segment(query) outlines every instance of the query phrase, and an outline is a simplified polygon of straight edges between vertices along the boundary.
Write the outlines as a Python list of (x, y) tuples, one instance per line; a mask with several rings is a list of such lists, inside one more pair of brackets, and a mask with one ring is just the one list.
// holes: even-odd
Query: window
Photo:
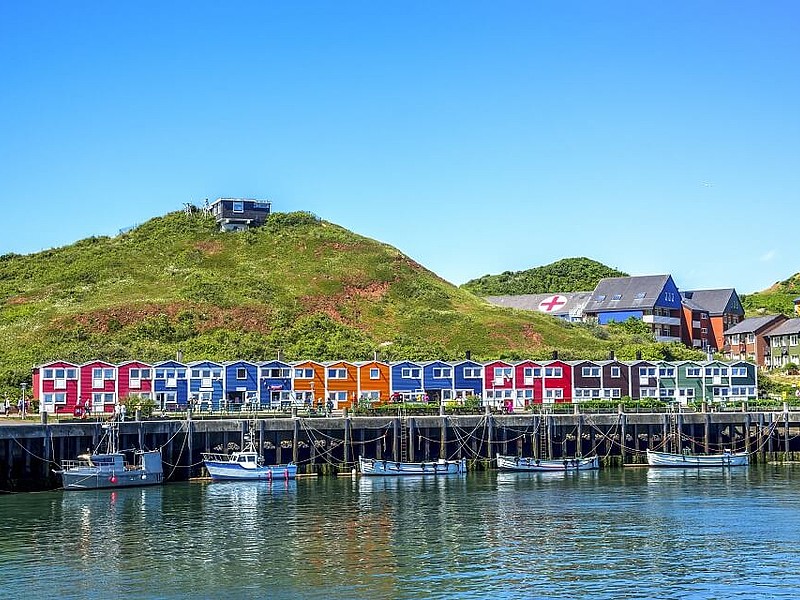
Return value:
[(371, 401), (380, 401), (380, 391), (361, 391), (361, 398), (365, 398)]
[(600, 377), (600, 367), (582, 367), (582, 377)]
[(266, 370), (267, 376), (268, 378), (272, 378), (276, 379), (281, 378), (290, 378), (290, 369), (286, 368), (271, 368)]
[(407, 379), (420, 379), (420, 370), (421, 369), (417, 368), (406, 367), (401, 369), (401, 377)]
[(656, 368), (654, 367), (640, 367), (639, 372), (640, 377), (655, 377), (656, 375)]
[(238, 213), (243, 213), (244, 211), (244, 202), (240, 201), (234, 201), (233, 204), (233, 212)]
[(267, 210), (271, 207), (269, 202), (259, 201), (255, 201), (253, 207), (257, 210)]
[(754, 343), (755, 341), (755, 334), (753, 333), (748, 333), (747, 336), (747, 343)]
[(791, 334), (789, 340), (789, 345), (792, 346), (797, 346), (798, 344), (798, 335), (796, 334)]
[(246, 368), (238, 367), (236, 371), (236, 376), (237, 380), (243, 380), (247, 379), (247, 370)]
[(661, 367), (659, 370), (659, 376), (664, 377), (673, 377), (674, 375), (674, 368), (670, 367)]
[(529, 389), (525, 390), (518, 390), (516, 393), (517, 398), (522, 399), (532, 399), (533, 397), (533, 390)]
[(370, 379), (376, 380), (375, 379), (380, 379), (380, 372), (379, 368), (371, 368), (369, 373)]
[(481, 368), (477, 367), (465, 367), (463, 371), (464, 377), (465, 379), (470, 378), (470, 379), (481, 378)]
[(640, 398), (658, 398), (658, 390), (655, 388), (640, 388)]
[(547, 389), (545, 392), (545, 397), (551, 399), (559, 399), (563, 398), (563, 389)]
[(660, 389), (660, 397), (673, 397), (674, 395), (675, 390), (673, 389), (667, 389), (664, 388)]
[(617, 301), (621, 300), (622, 296), (621, 294), (614, 294), (611, 299), (613, 301)]
[(545, 377), (559, 378), (562, 377), (562, 367), (545, 367)]
[(112, 404), (116, 401), (113, 393), (93, 393), (92, 400), (93, 406), (98, 406), (102, 404)]
[(52, 379), (53, 377), (53, 369), (44, 369), (43, 372), (43, 379)]
[(513, 369), (509, 367), (510, 368), (502, 367), (494, 367), (494, 379), (509, 379), (512, 377)]
[(747, 377), (747, 368), (745, 367), (731, 367), (731, 376), (734, 377)]
[(295, 370), (294, 378), (299, 379), (313, 379), (314, 375), (314, 371), (310, 368), (306, 369), (300, 368)]
[[(702, 329), (701, 327), (701, 334), (707, 334), (708, 331), (707, 328), (703, 327)], [(738, 340), (737, 342), (734, 343), (738, 343)]]
[(642, 299), (646, 297), (646, 292), (638, 292), (635, 296), (636, 299)]
[(610, 372), (612, 378), (620, 378), (621, 376), (621, 371), (620, 367), (614, 366), (612, 366)]
[(595, 302), (599, 303), (604, 301), (606, 297), (605, 295), (599, 295), (595, 298)]
[(328, 399), (337, 402), (342, 402), (347, 400), (347, 391), (335, 391), (328, 393)]
[(347, 370), (344, 368), (328, 368), (327, 375), (329, 379), (347, 379)]
[(708, 314), (706, 313), (701, 313), (701, 319), (706, 320), (708, 319)]
[(665, 292), (664, 297), (665, 301), (670, 302), (674, 302), (675, 300), (675, 294), (671, 292)]
[(451, 368), (433, 368), (432, 373), (433, 378), (451, 378)]
[(701, 369), (698, 367), (687, 367), (686, 372), (686, 376), (689, 377), (700, 377), (701, 375)]

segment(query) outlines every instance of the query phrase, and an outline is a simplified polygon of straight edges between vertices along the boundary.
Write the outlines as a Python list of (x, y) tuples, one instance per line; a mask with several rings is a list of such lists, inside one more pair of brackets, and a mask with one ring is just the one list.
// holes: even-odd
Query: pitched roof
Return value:
[(781, 322), (785, 317), (782, 315), (765, 315), (767, 316), (754, 317), (746, 319), (724, 331), (724, 335), (732, 334), (753, 333), (757, 332), (770, 325)]
[[(734, 288), (725, 288), (723, 289), (701, 290), (693, 290), (681, 292), (682, 297), (698, 305), (711, 315), (721, 315), (725, 313), (733, 295), (738, 296)], [(736, 314), (745, 314), (740, 304), (737, 299), (736, 305), (738, 309)]]
[(800, 318), (793, 318), (782, 323), (764, 335), (770, 337), (782, 335), (796, 334), (800, 333)]
[[(566, 292), (539, 294), (509, 295), (499, 296), (489, 296), (485, 298), (489, 303), (494, 305), (524, 310), (538, 311), (555, 316), (566, 315), (581, 314), (583, 308), (590, 299), (592, 295), (591, 291), (583, 292)], [(540, 304), (555, 296), (562, 296), (566, 299), (566, 303), (555, 307), (549, 311), (540, 309)]]
[(651, 308), (656, 304), (662, 291), (670, 279), (670, 275), (653, 275), (647, 276), (604, 278), (599, 281), (593, 293), (593, 298), (587, 306), (587, 311), (598, 312), (613, 310), (623, 310)]

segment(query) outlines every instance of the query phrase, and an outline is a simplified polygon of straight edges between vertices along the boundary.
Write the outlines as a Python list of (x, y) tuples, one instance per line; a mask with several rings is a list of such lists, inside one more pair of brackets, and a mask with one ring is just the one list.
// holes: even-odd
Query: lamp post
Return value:
[(27, 386), (27, 382), (23, 382), (20, 384), (22, 395), (22, 399), (21, 418), (24, 419), (26, 415), (26, 406), (25, 391)]

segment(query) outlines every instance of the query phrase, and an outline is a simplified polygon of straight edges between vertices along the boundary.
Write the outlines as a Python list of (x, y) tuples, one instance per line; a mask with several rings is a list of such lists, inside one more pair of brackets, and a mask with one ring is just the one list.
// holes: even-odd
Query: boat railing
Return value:
[(203, 459), (218, 462), (230, 462), (230, 455), (223, 453), (202, 453)]
[(69, 470), (77, 468), (84, 468), (95, 467), (96, 465), (87, 460), (64, 460), (61, 464), (63, 470)]

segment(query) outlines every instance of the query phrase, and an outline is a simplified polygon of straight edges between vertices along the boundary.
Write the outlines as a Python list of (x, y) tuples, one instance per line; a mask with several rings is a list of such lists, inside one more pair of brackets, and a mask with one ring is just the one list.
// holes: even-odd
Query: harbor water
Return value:
[(683, 470), (619, 469), (567, 474), (471, 473), (465, 476), (397, 478), (317, 478), (275, 482), (179, 483), (147, 488), (77, 492), (58, 491), (0, 496), (0, 598), (239, 598), (796, 598), (800, 587), (800, 465), (763, 465), (736, 469)]

